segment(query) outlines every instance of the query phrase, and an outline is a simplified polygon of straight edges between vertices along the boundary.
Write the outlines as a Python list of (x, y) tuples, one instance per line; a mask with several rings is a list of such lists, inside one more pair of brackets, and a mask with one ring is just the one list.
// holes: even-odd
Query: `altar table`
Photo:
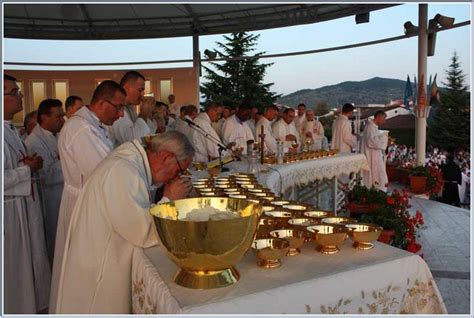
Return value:
[(306, 243), (300, 255), (282, 258), (282, 267), (274, 269), (262, 269), (255, 264), (257, 260), (252, 251), (248, 251), (236, 267), (241, 277), (237, 283), (228, 287), (206, 290), (197, 290), (181, 287), (173, 282), (173, 277), (178, 267), (165, 255), (163, 247), (159, 246), (143, 250), (138, 248), (134, 250), (132, 272), (132, 293), (133, 313), (186, 314), (447, 314), (446, 309), (435, 282), (426, 263), (417, 255), (377, 242), (374, 249), (366, 251), (355, 250), (348, 239), (336, 255), (324, 255), (316, 252), (312, 243)]

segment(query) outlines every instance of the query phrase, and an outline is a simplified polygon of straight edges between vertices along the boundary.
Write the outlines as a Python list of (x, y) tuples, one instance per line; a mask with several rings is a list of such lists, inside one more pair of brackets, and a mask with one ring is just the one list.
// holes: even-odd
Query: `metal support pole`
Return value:
[(200, 102), (200, 88), (201, 64), (199, 48), (199, 35), (194, 33), (193, 38), (193, 67), (195, 72), (196, 88), (196, 100), (194, 104), (198, 107), (198, 112), (200, 108), (200, 106), (199, 108)]
[(333, 209), (334, 215), (337, 215), (337, 203), (338, 185), (338, 180), (336, 175), (333, 179)]
[(418, 46), (418, 104), (416, 108), (416, 162), (418, 166), (424, 166), (425, 162), (426, 148), (426, 111), (428, 106), (426, 90), (427, 70), (427, 57), (428, 41), (427, 24), (428, 4), (419, 4), (419, 23)]

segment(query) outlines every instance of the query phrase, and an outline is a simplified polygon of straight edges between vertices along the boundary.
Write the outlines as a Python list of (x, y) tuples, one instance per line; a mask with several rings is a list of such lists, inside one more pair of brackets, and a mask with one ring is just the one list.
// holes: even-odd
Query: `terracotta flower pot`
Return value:
[(383, 229), (378, 239), (378, 241), (379, 241), (386, 244), (390, 244), (392, 240), (395, 235), (395, 230), (391, 229), (387, 230)]
[(420, 194), (425, 192), (426, 191), (426, 187), (427, 177), (425, 176), (409, 176), (410, 182), (410, 186), (413, 193)]

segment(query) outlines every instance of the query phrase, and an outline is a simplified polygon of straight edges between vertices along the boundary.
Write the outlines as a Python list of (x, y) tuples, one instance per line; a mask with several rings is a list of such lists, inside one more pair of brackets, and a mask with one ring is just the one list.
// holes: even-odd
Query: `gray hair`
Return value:
[(172, 153), (176, 155), (178, 161), (181, 161), (193, 156), (194, 156), (195, 151), (191, 143), (185, 135), (179, 132), (175, 131), (171, 131), (160, 134), (158, 134), (152, 137), (150, 145), (150, 149), (152, 152), (167, 151)]

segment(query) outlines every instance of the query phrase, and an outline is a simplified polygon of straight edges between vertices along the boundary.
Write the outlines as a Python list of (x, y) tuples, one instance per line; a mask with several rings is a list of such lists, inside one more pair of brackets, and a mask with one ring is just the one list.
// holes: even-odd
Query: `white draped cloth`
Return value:
[(106, 158), (96, 169), (79, 196), (72, 216), (60, 278), (56, 313), (113, 314), (125, 314), (131, 312), (131, 279), (132, 257), (134, 247), (150, 247), (158, 244), (158, 238), (152, 217), (149, 212), (151, 196), (150, 191), (152, 183), (150, 168), (145, 150), (138, 141), (134, 140), (119, 147)]
[(320, 121), (316, 119), (315, 119), (311, 121), (306, 121), (305, 125), (304, 126), (303, 133), (304, 139), (303, 137), (302, 142), (305, 142), (306, 138), (306, 133), (310, 132), (311, 133), (311, 137), (313, 141), (313, 150), (319, 150), (323, 148), (323, 145), (322, 145), (324, 137), (324, 128)]
[(181, 287), (173, 282), (173, 277), (178, 268), (165, 254), (162, 246), (142, 250), (138, 248), (133, 252), (132, 285), (133, 312), (137, 314), (205, 314), (245, 314), (249, 315), (264, 314), (280, 315), (285, 314), (333, 314), (340, 316), (347, 314), (357, 314), (365, 317), (375, 314), (447, 314), (446, 308), (429, 268), (422, 258), (416, 255), (376, 241), (375, 248), (369, 251), (361, 251), (352, 247), (352, 243), (349, 239), (342, 244), (340, 252), (334, 255), (322, 255), (317, 252), (313, 242), (305, 244), (301, 249), (301, 254), (295, 257), (283, 257), (281, 267), (269, 270), (257, 267), (255, 253), (249, 251), (235, 267), (240, 272), (240, 281), (228, 287), (202, 290)]
[(282, 117), (280, 120), (273, 124), (273, 134), (274, 138), (279, 139), (284, 142), (285, 147), (285, 151), (287, 151), (290, 147), (291, 149), (292, 142), (290, 141), (285, 141), (287, 135), (291, 134), (295, 136), (299, 145), (301, 144), (300, 141), (300, 136), (295, 127), (294, 122), (292, 122), (289, 124), (286, 123)]
[(37, 189), (32, 182), (30, 168), (23, 164), (22, 160), (27, 154), (25, 147), (17, 132), (10, 121), (4, 121), (4, 208), (3, 212), (4, 222), (4, 289), (5, 293), (4, 304), (5, 312), (11, 314), (33, 314), (48, 307), (51, 273), (48, 259), (41, 207)]
[(268, 119), (263, 116), (262, 117), (258, 122), (256, 128), (256, 137), (258, 142), (260, 142), (260, 138), (261, 128), (263, 125), (264, 129), (264, 146), (267, 152), (272, 153), (276, 153), (277, 149), (277, 145), (276, 140), (273, 134), (271, 123)]
[(346, 153), (350, 153), (352, 148), (357, 148), (357, 138), (352, 133), (351, 123), (346, 116), (341, 114), (337, 117), (333, 123), (332, 130), (332, 136), (331, 149), (337, 149), (341, 152)]
[[(193, 137), (194, 129), (185, 121), (180, 118), (179, 118), (176, 123), (176, 131), (183, 133), (188, 139), (192, 144), (193, 141)], [(184, 118), (192, 122), (193, 121), (192, 118), (187, 115)]]
[(124, 108), (124, 116), (115, 121), (109, 130), (110, 136), (114, 141), (116, 146), (117, 146), (127, 141), (130, 141), (150, 134), (151, 132), (149, 127), (145, 121), (137, 116), (132, 106), (129, 105)]
[(362, 177), (364, 185), (369, 188), (373, 186), (384, 191), (387, 190), (388, 179), (386, 171), (385, 152), (388, 142), (388, 134), (384, 132), (379, 131), (378, 126), (373, 121), (369, 119), (363, 133), (361, 148), (361, 153), (365, 154), (369, 164), (369, 170), (362, 173)]
[[(193, 144), (195, 151), (195, 156), (193, 160), (203, 162), (208, 162), (210, 158), (215, 158), (219, 157), (218, 147), (216, 142), (205, 137), (204, 135), (197, 131), (193, 131)], [(202, 112), (196, 117), (194, 121), (206, 134), (210, 135), (212, 139), (221, 140), (216, 131), (212, 126), (210, 118), (206, 112)]]
[(222, 127), (221, 135), (222, 139), (226, 145), (232, 142), (235, 142), (237, 147), (243, 148), (243, 153), (246, 154), (247, 152), (247, 141), (254, 140), (254, 136), (251, 130), (246, 121), (244, 122), (240, 121), (240, 120), (235, 114), (227, 118)]
[(57, 288), (66, 239), (72, 213), (78, 196), (85, 183), (99, 163), (113, 150), (113, 143), (109, 138), (106, 129), (95, 114), (90, 111), (88, 107), (81, 107), (64, 125), (61, 131), (58, 143), (61, 164), (64, 177), (64, 188), (61, 203), (57, 228), (51, 292), (50, 312), (55, 312), (55, 305), (57, 294)]
[(64, 181), (58, 149), (58, 135), (54, 135), (49, 131), (37, 124), (25, 141), (30, 155), (36, 153), (43, 158), (43, 168), (39, 170), (40, 184), (40, 189), (44, 205), (44, 220), (46, 239), (48, 250), (49, 260), (53, 260), (54, 249), (59, 211), (63, 189)]

